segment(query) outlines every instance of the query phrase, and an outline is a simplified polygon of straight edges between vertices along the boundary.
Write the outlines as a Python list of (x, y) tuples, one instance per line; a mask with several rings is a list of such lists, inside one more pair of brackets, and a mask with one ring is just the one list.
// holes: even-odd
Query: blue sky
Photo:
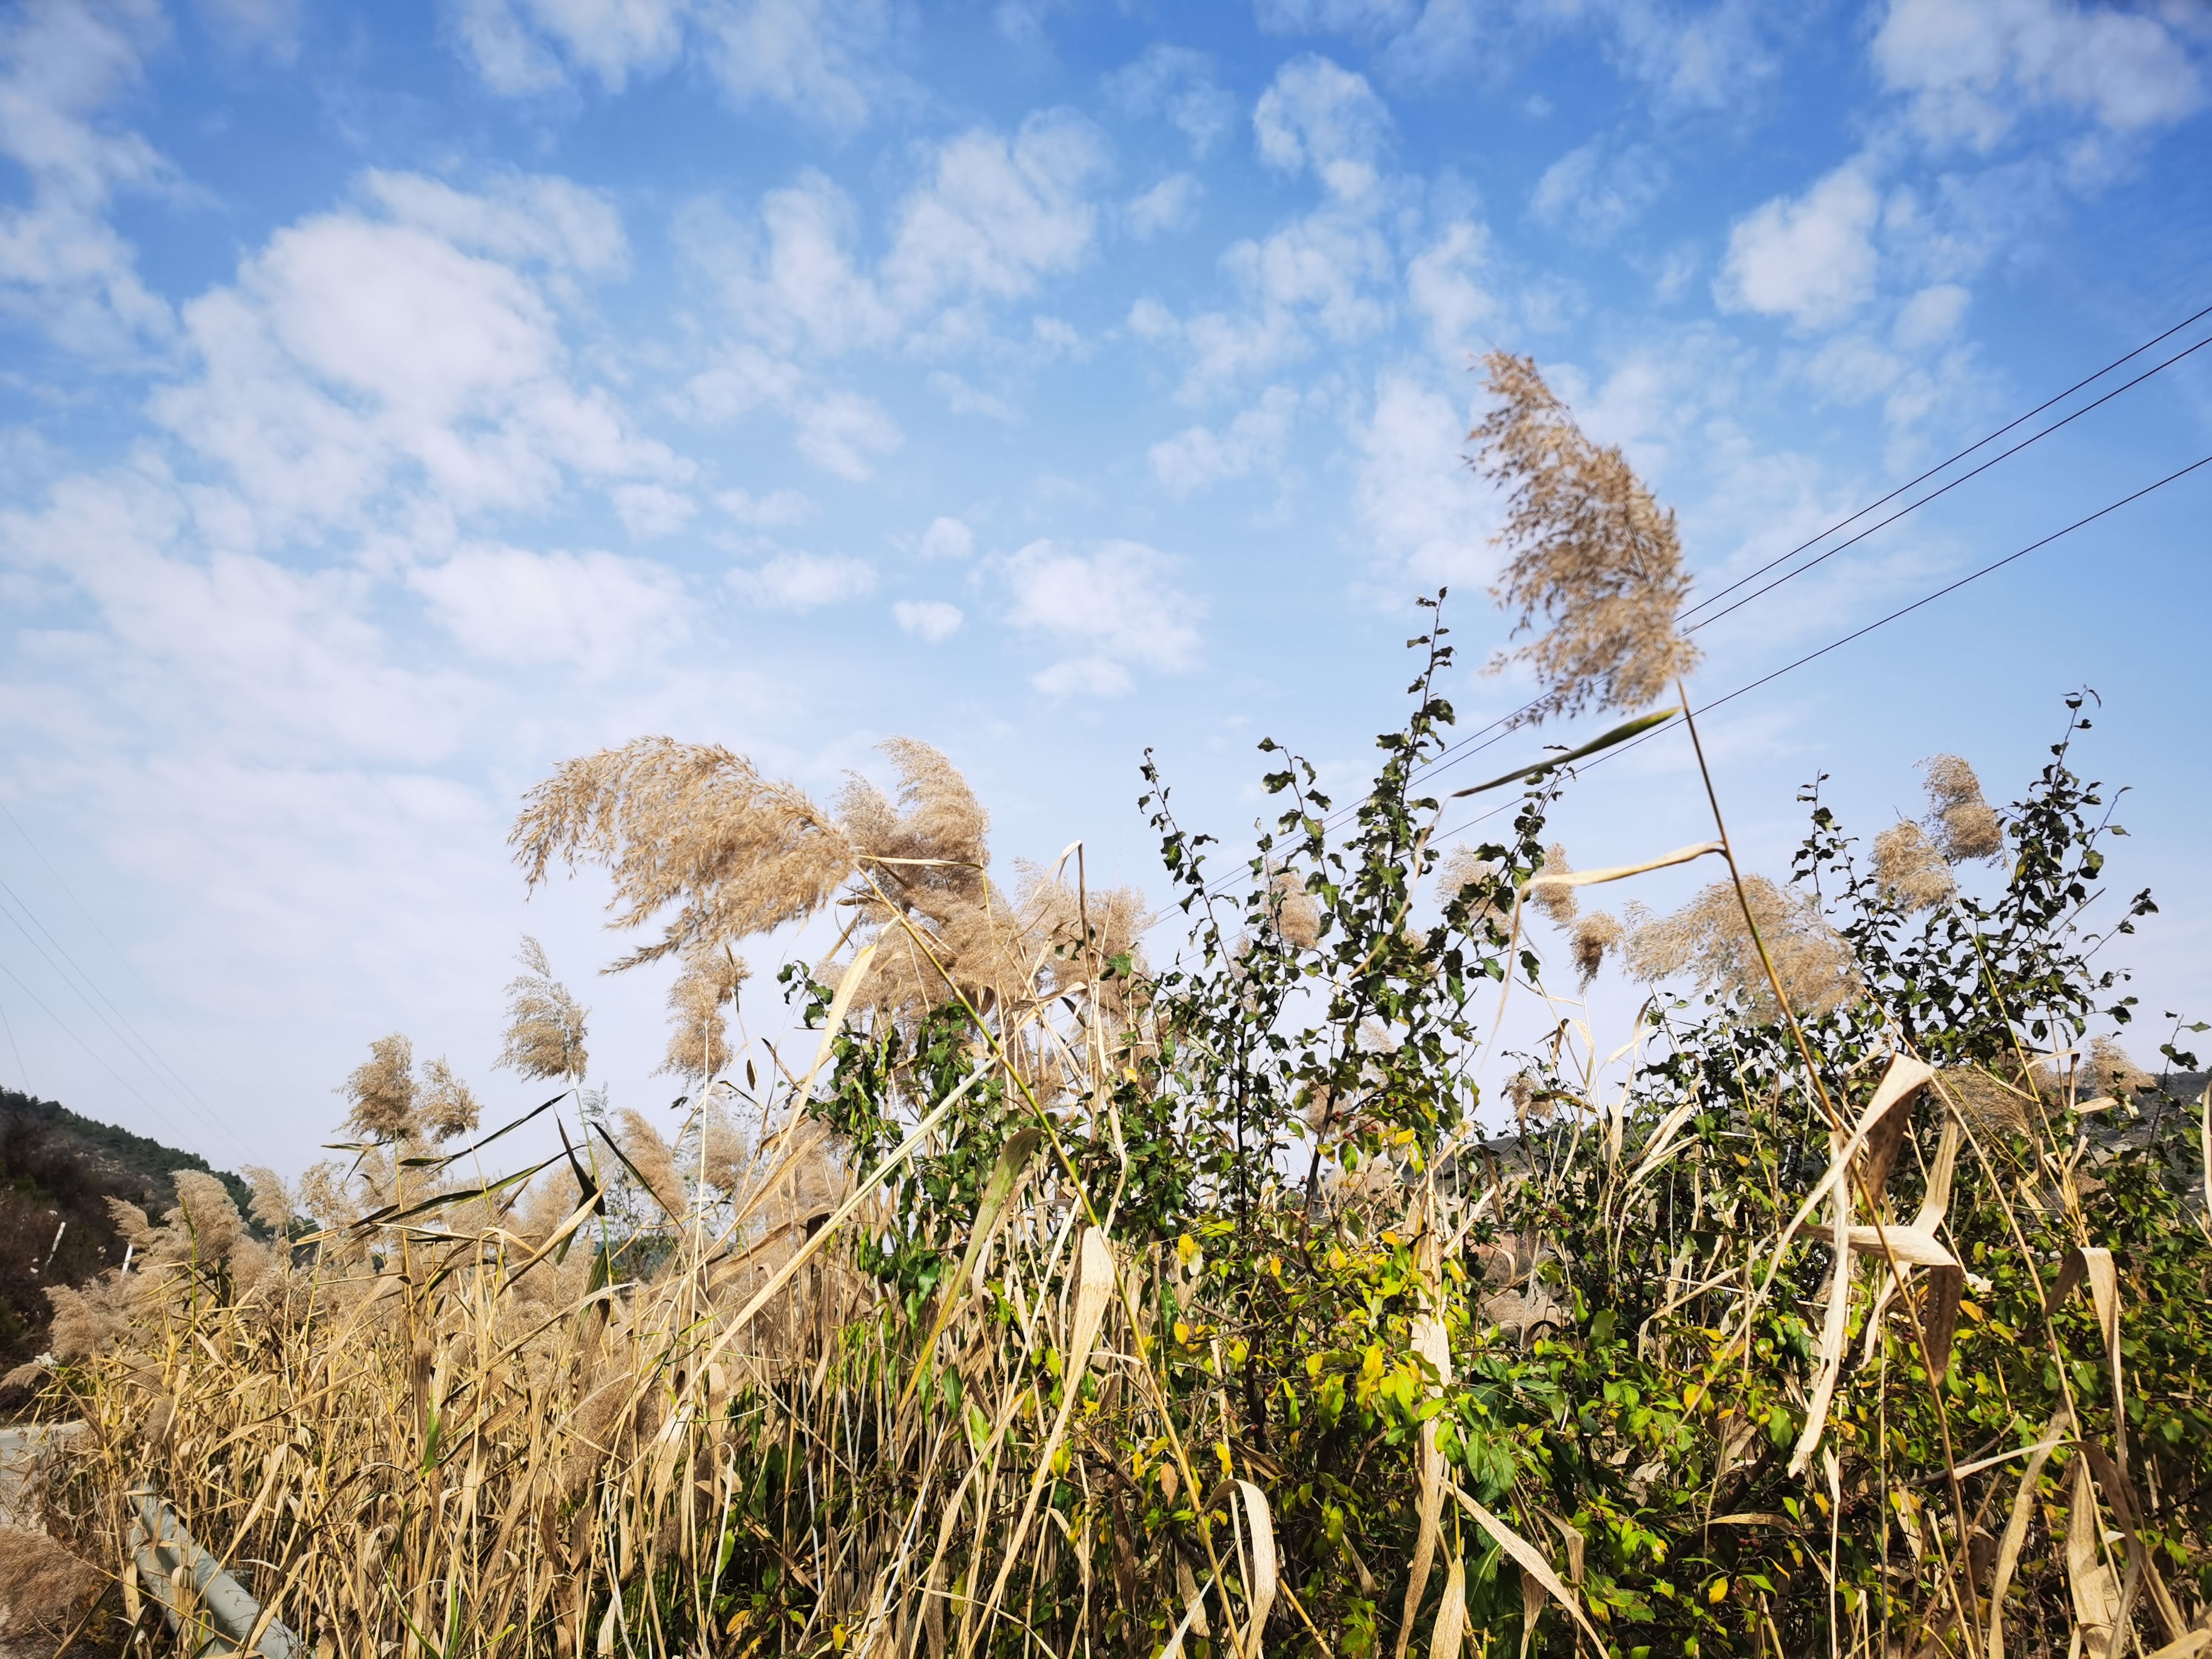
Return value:
[[(322, 7), (295, 0), (72, 0), (0, 15), (0, 805), (2, 1077), (231, 1162), (307, 1163), (367, 1040), (400, 1028), (505, 1104), (526, 1091), (489, 1070), (516, 933), (532, 928), (595, 1008), (595, 1053), (618, 1098), (656, 1098), (660, 981), (592, 977), (612, 954), (588, 880), (526, 899), (502, 846), (520, 793), (563, 757), (647, 732), (726, 743), (827, 796), (892, 732), (945, 748), (994, 808), (1002, 861), (1086, 842), (1092, 878), (1161, 884), (1133, 800), (1140, 750), (1155, 745), (1189, 817), (1234, 836), (1259, 811), (1254, 743), (1272, 734), (1350, 784), (1398, 710), (1414, 594), (1449, 584), (1467, 726), (1517, 705), (1526, 684), (1476, 672), (1505, 635), (1488, 597), (1498, 505), (1461, 459), (1480, 402), (1471, 354), (1525, 351), (1676, 510), (1702, 592), (1726, 585), (2212, 301), (2212, 19), (2194, 4), (1937, 0), (1787, 7), (1638, 0), (1261, 0), (1254, 6), (753, 0), (462, 0)], [(1711, 740), (1734, 829), (1754, 864), (1781, 869), (1813, 775), (1866, 836), (1918, 806), (1912, 763), (1955, 750), (2005, 799), (2041, 764), (2070, 690), (2102, 694), (2089, 769), (2131, 784), (2118, 881), (2156, 889), (2163, 914), (2123, 946), (2147, 1008), (2212, 1012), (2212, 904), (2204, 891), (2208, 469), (1714, 714)], [(2190, 358), (1707, 630), (1694, 695), (1711, 700), (2212, 452), (2212, 352)], [(1627, 862), (1705, 832), (1686, 744), (1668, 739), (1588, 775), (1558, 820), (1577, 863)], [(1635, 994), (1601, 980), (1592, 1021), (1623, 1030)], [(2205, 335), (2203, 323), (2132, 363), (2137, 373)]]

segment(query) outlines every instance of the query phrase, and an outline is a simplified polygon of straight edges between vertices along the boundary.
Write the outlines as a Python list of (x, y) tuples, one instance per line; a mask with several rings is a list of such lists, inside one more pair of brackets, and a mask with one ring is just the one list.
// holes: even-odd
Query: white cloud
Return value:
[(854, 131), (868, 121), (878, 100), (898, 92), (903, 85), (882, 62), (893, 33), (892, 9), (887, 0), (728, 0), (701, 5), (697, 15), (709, 63), (724, 89), (740, 106), (764, 100), (841, 132)]
[(977, 386), (959, 375), (945, 369), (933, 371), (927, 378), (932, 389), (943, 398), (949, 410), (955, 414), (978, 414), (994, 420), (1011, 422), (1017, 418), (1015, 409), (1004, 399)]
[(1254, 124), (1260, 155), (1267, 164), (1292, 173), (1310, 167), (1334, 196), (1354, 202), (1371, 193), (1377, 181), (1377, 165), (1391, 125), (1389, 112), (1365, 79), (1318, 55), (1308, 54), (1283, 65), (1255, 109)]
[(1202, 52), (1156, 42), (1138, 59), (1105, 77), (1103, 84), (1109, 100), (1128, 115), (1139, 118), (1164, 117), (1188, 138), (1194, 154), (1202, 157), (1235, 118), (1236, 100), (1212, 80), (1212, 60)]
[(408, 585), (424, 598), (434, 618), (473, 654), (503, 664), (567, 663), (603, 678), (633, 668), (645, 652), (684, 643), (685, 638), (683, 581), (666, 566), (598, 551), (538, 553), (512, 546), (466, 547), (440, 564), (416, 568), (409, 573)]
[(941, 643), (959, 629), (963, 621), (963, 612), (954, 605), (940, 600), (898, 601), (892, 605), (894, 616), (902, 632), (932, 644)]
[(139, 134), (102, 126), (96, 114), (143, 75), (142, 54), (166, 40), (167, 26), (155, 0), (73, 0), (70, 3), (17, 7), (0, 27), (0, 154), (23, 168), (30, 184), (27, 202), (0, 207), (0, 311), (27, 318), (67, 349), (92, 355), (120, 356), (167, 335), (173, 323), (167, 304), (141, 282), (133, 250), (106, 216), (118, 191), (165, 189), (173, 181), (171, 168)]
[(757, 496), (740, 488), (717, 492), (713, 498), (716, 506), (740, 523), (757, 528), (784, 527), (804, 522), (814, 512), (813, 503), (801, 493), (786, 488)]
[(1202, 184), (1192, 174), (1180, 172), (1165, 179), (1129, 202), (1123, 210), (1123, 221), (1132, 234), (1140, 240), (1149, 240), (1163, 232), (1182, 228), (1193, 221), (1204, 192)]
[(902, 433), (888, 411), (871, 399), (851, 391), (837, 391), (802, 403), (796, 410), (794, 441), (801, 453), (825, 469), (853, 481), (863, 480), (872, 474), (873, 459), (895, 451), (902, 441)]
[(1407, 267), (1407, 290), (1410, 301), (1426, 325), (1431, 344), (1441, 353), (1459, 353), (1468, 349), (1480, 332), (1498, 315), (1498, 303), (1477, 278), (1487, 256), (1488, 235), (1483, 226), (1464, 219), (1451, 222), (1431, 246), (1414, 257)]
[(643, 540), (671, 536), (684, 528), (696, 514), (696, 503), (690, 496), (657, 483), (617, 485), (611, 493), (613, 505), (626, 530), (634, 539)]
[(1881, 205), (1863, 167), (1854, 161), (1827, 174), (1798, 199), (1774, 198), (1735, 224), (1717, 295), (1724, 307), (1790, 317), (1802, 327), (1815, 327), (1838, 322), (1863, 304), (1873, 293), (1878, 259), (1872, 238)]
[(1887, 86), (1911, 96), (1915, 121), (1928, 137), (1987, 149), (2005, 136), (2024, 109), (2053, 106), (2078, 112), (2113, 131), (2128, 132), (2172, 124), (2194, 113), (2205, 104), (2204, 76), (2184, 36), (2169, 29), (2151, 8), (2125, 9), (2073, 0), (1891, 0), (1872, 45), (1873, 63)]
[(280, 62), (289, 63), (296, 57), (301, 9), (301, 0), (198, 0), (198, 10), (212, 32), (234, 49), (263, 49)]
[(607, 91), (621, 91), (632, 73), (653, 74), (672, 64), (683, 46), (686, 0), (458, 0), (456, 18), (460, 40), (491, 89), (509, 95), (543, 91), (562, 84), (573, 73), (588, 76)]
[(1171, 672), (1194, 665), (1200, 640), (1195, 623), (1204, 606), (1175, 584), (1180, 562), (1145, 544), (1110, 539), (1084, 553), (1064, 543), (1040, 539), (1024, 547), (1005, 562), (1003, 574), (1013, 601), (1008, 618), (1015, 626), (1073, 648), (1071, 657), (1039, 674), (1034, 683), (1054, 695), (1115, 695), (1130, 688), (1129, 663)]
[(314, 216), (280, 230), (240, 264), (235, 283), (200, 295), (184, 312), (198, 375), (157, 390), (149, 405), (155, 418), (201, 454), (230, 469), (250, 501), (276, 520), (337, 521), (410, 467), (450, 506), (461, 511), (541, 500), (558, 489), (565, 470), (608, 480), (679, 479), (690, 468), (659, 443), (636, 436), (609, 395), (571, 380), (562, 334), (541, 288), (516, 267), (470, 252), (428, 230), (343, 212)]
[(1662, 159), (1647, 145), (1632, 145), (1613, 154), (1602, 137), (1595, 138), (1560, 157), (1541, 176), (1531, 197), (1531, 212), (1540, 222), (1563, 231), (1577, 240), (1595, 245), (1607, 241), (1643, 216), (1664, 189), (1668, 172)]
[(1198, 425), (1152, 446), (1148, 456), (1154, 476), (1170, 493), (1182, 496), (1219, 481), (1279, 466), (1299, 400), (1297, 394), (1285, 386), (1269, 386), (1255, 406), (1237, 415), (1221, 434)]
[(1421, 9), (1417, 0), (1255, 0), (1255, 19), (1261, 29), (1273, 33), (1367, 33), (1398, 29), (1413, 21)]
[(1133, 680), (1125, 666), (1107, 657), (1091, 656), (1063, 659), (1031, 676), (1031, 684), (1046, 695), (1057, 697), (1081, 696), (1103, 698), (1126, 695), (1133, 689)]
[(766, 102), (839, 132), (854, 131), (869, 119), (876, 100), (901, 84), (882, 63), (892, 31), (888, 0), (453, 0), (459, 41), (487, 86), (507, 96), (542, 93), (586, 78), (609, 92), (620, 92), (633, 76), (648, 77), (667, 70), (689, 52), (701, 60), (727, 97), (739, 107)]
[(864, 596), (874, 589), (876, 576), (872, 566), (846, 556), (787, 552), (777, 554), (757, 568), (733, 569), (727, 579), (734, 591), (768, 609), (801, 611)]
[(965, 559), (973, 552), (974, 537), (969, 526), (957, 518), (940, 516), (931, 522), (920, 538), (916, 551), (926, 559)]
[(1916, 352), (1942, 343), (1955, 331), (1972, 299), (1966, 289), (1954, 283), (1937, 283), (1917, 292), (1902, 307), (1894, 326), (1893, 337), (1899, 349)]
[[(1464, 459), (1470, 422), (1465, 411), (1430, 385), (1401, 372), (1379, 376), (1370, 415), (1352, 434), (1358, 459), (1352, 505), (1370, 544), (1381, 559), (1382, 580), (1430, 588), (1438, 584), (1487, 581), (1497, 562), (1486, 541), (1498, 520), (1493, 493), (1474, 477)], [(1401, 605), (1410, 595), (1394, 589), (1381, 597)]]
[[(1068, 111), (1032, 113), (1011, 137), (979, 128), (951, 138), (931, 153), (924, 177), (903, 196), (893, 214), (890, 247), (873, 270), (860, 256), (858, 216), (847, 194), (823, 174), (808, 169), (793, 185), (764, 193), (755, 216), (736, 217), (712, 203), (694, 203), (678, 217), (678, 239), (693, 264), (724, 293), (732, 323), (781, 355), (807, 348), (831, 356), (880, 347), (926, 321), (939, 307), (1025, 299), (1048, 277), (1067, 274), (1080, 265), (1097, 234), (1097, 210), (1087, 192), (1107, 167), (1103, 138), (1090, 123)], [(976, 331), (975, 319), (953, 324), (955, 335)]]
[(628, 270), (629, 249), (619, 214), (604, 196), (559, 176), (514, 174), (495, 177), (483, 191), (467, 192), (423, 175), (370, 169), (358, 181), (362, 194), (398, 222), (426, 230), (454, 246), (505, 261), (538, 261), (595, 277), (619, 276)]
[(884, 262), (884, 287), (903, 313), (915, 313), (948, 298), (975, 295), (1006, 300), (1026, 296), (1043, 276), (1073, 271), (1090, 248), (1097, 216), (1084, 191), (1105, 169), (1105, 146), (1096, 128), (1072, 112), (1052, 111), (1028, 116), (1012, 140), (980, 128), (950, 141), (938, 153), (930, 178), (900, 204), (891, 249)]

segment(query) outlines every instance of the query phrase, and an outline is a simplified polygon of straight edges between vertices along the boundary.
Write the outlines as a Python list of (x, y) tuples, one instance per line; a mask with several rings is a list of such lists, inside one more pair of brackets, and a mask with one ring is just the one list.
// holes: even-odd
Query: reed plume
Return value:
[(1573, 873), (1563, 844), (1554, 842), (1547, 851), (1545, 861), (1529, 884), (1528, 902), (1544, 912), (1553, 925), (1564, 927), (1571, 925), (1578, 912), (1578, 898), (1576, 888), (1556, 880), (1547, 881), (1546, 877), (1559, 878)]
[(588, 1012), (553, 975), (543, 946), (534, 937), (524, 935), (518, 957), (525, 970), (507, 984), (509, 1023), (497, 1066), (512, 1069), (526, 1078), (580, 1082), (587, 1073), (586, 1024)]
[(1661, 509), (1617, 448), (1593, 444), (1543, 380), (1532, 360), (1494, 350), (1484, 359), (1487, 388), (1499, 404), (1472, 432), (1477, 471), (1507, 491), (1508, 520), (1495, 541), (1510, 556), (1494, 595), (1509, 611), (1516, 611), (1516, 635), (1545, 626), (1540, 636), (1492, 666), (1522, 659), (1533, 667), (1542, 694), (1511, 723), (1529, 724), (1589, 708), (1632, 710), (1647, 706), (1698, 661), (1699, 653), (1674, 625), (1689, 586), (1671, 510)]
[(1684, 907), (1669, 915), (1638, 921), (1626, 940), (1626, 963), (1632, 978), (1653, 983), (1687, 971), (1705, 991), (1741, 992), (1757, 1017), (1764, 1020), (1782, 1017), (1742, 913), (1747, 903), (1791, 1009), (1801, 1016), (1826, 1013), (1856, 999), (1862, 988), (1849, 945), (1828, 924), (1814, 898), (1784, 890), (1763, 876), (1745, 876), (1741, 900), (1735, 884), (1719, 881), (1703, 889)]
[(1625, 934), (1621, 922), (1607, 912), (1595, 912), (1577, 920), (1571, 935), (1573, 961), (1585, 992), (1600, 970), (1607, 952), (1619, 945)]
[(1955, 755), (1940, 754), (1922, 762), (1931, 810), (1929, 825), (1942, 856), (1949, 863), (1980, 861), (2000, 857), (2004, 847), (2003, 828), (1998, 814), (1985, 800), (1978, 778), (1968, 763)]
[(827, 904), (856, 866), (856, 849), (848, 835), (796, 786), (764, 778), (749, 760), (718, 745), (683, 744), (665, 737), (649, 737), (566, 763), (530, 793), (509, 841), (532, 889), (545, 879), (553, 863), (604, 865), (613, 875), (612, 927), (635, 929), (672, 908), (659, 939), (627, 952), (612, 965), (615, 969), (715, 945), (805, 918)]
[(1905, 819), (1878, 835), (1873, 850), (1875, 877), (1885, 896), (1907, 914), (1928, 909), (1946, 901), (1957, 889), (1947, 860), (1918, 823)]
[(702, 1083), (720, 1073), (730, 1061), (726, 1009), (750, 974), (749, 964), (726, 946), (687, 956), (683, 972), (672, 984), (666, 1001), (670, 1011), (670, 1036), (660, 1072), (699, 1079)]

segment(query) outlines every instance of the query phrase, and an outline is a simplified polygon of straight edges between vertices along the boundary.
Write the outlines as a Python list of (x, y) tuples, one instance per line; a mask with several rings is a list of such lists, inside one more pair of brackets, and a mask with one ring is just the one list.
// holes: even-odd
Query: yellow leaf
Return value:
[(1727, 1597), (1729, 1588), (1729, 1581), (1725, 1576), (1716, 1579), (1707, 1589), (1707, 1598), (1710, 1603), (1717, 1604)]

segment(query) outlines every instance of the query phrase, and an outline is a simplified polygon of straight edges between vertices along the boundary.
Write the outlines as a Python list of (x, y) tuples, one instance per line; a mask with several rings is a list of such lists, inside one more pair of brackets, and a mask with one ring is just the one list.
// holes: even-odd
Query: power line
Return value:
[(0, 812), (7, 820), (125, 974), (137, 982), (157, 1010), (216, 1079), (234, 1094), (242, 1092), (220, 1066), (198, 1043), (189, 1024), (179, 1019), (154, 988), (117, 945), (23, 824), (0, 799)]
[(3, 963), (0, 963), (0, 974), (4, 974), (58, 1026), (80, 1045), (145, 1108), (150, 1122), (159, 1122), (160, 1110), (92, 1044), (45, 1003), (30, 987)]
[(1722, 618), (1814, 568), (1913, 511), (2002, 462), (2212, 343), (2209, 336), (2024, 440), (1875, 523), (1719, 611), (1692, 624), (1685, 632), (1694, 632)]
[[(2212, 453), (2209, 455), (2130, 494), (1880, 618), (1744, 685), (1703, 706), (1696, 712), (1705, 714), (1934, 602), (2211, 464)], [(1620, 744), (1588, 763), (1592, 767), (1626, 753), (1668, 728), (1658, 727)], [(1444, 834), (1455, 836), (1518, 805), (1510, 801), (1478, 815)]]
[[(1983, 447), (2194, 324), (2212, 314), (2208, 305), (1875, 501), (1678, 614), (1678, 623), (1781, 565)], [(1692, 626), (1690, 632), (1730, 612), (1917, 508), (2170, 367), (2212, 342), (2209, 336), (1929, 495), (1719, 613)], [(1538, 705), (1534, 700), (1471, 732), (1448, 746), (1415, 775), (1423, 781), (1492, 747), (1518, 729), (1517, 721)], [(1357, 808), (1346, 806), (1325, 816), (1324, 823), (1333, 828), (1346, 821)], [(1236, 882), (1231, 876), (1209, 890), (1213, 896), (1227, 891)]]
[(1726, 596), (1945, 470), (1964, 458), (2061, 402), (2212, 313), (2212, 306), (2206, 307), (1992, 432), (1841, 520), (1685, 611), (1683, 618)]
[(27, 1070), (23, 1061), (19, 1044), (12, 1030), (12, 1023), (8, 1020), (3, 1005), (0, 1005), (0, 1029), (5, 1029), (11, 1049), (14, 1053), (23, 1091), (26, 1095), (35, 1098), (35, 1093), (27, 1074)]
[[(198, 1114), (204, 1125), (220, 1135), (227, 1136), (240, 1151), (250, 1151), (235, 1132), (215, 1118), (211, 1111), (188, 1089), (162, 1078), (151, 1046), (122, 1012), (113, 1006), (22, 900), (3, 880), (0, 880), (0, 890), (29, 916), (77, 975), (74, 981), (9, 908), (0, 905), (0, 911), (10, 922), (117, 1041), (118, 1044), (136, 1060), (183, 1105)], [(116, 1017), (112, 1020), (93, 1000), (95, 995)]]

